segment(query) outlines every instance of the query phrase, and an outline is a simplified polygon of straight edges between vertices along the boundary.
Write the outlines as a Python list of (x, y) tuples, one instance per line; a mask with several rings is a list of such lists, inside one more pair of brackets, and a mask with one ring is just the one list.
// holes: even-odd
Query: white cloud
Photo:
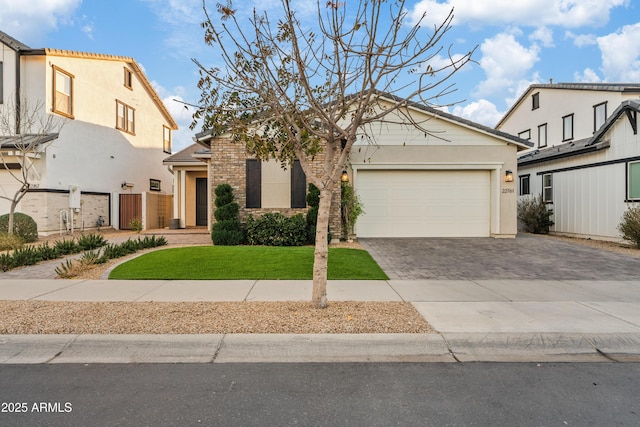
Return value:
[(565, 37), (573, 40), (573, 44), (578, 47), (588, 46), (597, 44), (597, 36), (593, 34), (586, 34), (576, 35), (569, 31), (565, 32)]
[(482, 58), (478, 61), (487, 78), (476, 87), (476, 96), (483, 97), (512, 92), (512, 88), (520, 86), (520, 81), (526, 78), (527, 74), (539, 59), (539, 47), (535, 44), (528, 48), (520, 44), (512, 34), (501, 33), (484, 41), (480, 48)]
[(40, 43), (41, 37), (48, 31), (55, 30), (61, 24), (65, 24), (69, 22), (72, 15), (81, 4), (81, 0), (30, 0), (28, 7), (23, 3), (13, 0), (0, 0), (0, 27), (4, 32), (28, 45), (32, 45), (32, 47), (42, 47), (33, 44)]
[(495, 126), (505, 113), (498, 111), (496, 105), (489, 101), (484, 99), (479, 100), (468, 104), (464, 106), (454, 106), (452, 113), (460, 117), (491, 127)]
[(512, 25), (531, 26), (535, 27), (553, 25), (570, 28), (576, 28), (584, 26), (598, 26), (606, 24), (609, 20), (610, 10), (616, 7), (627, 5), (628, 0), (520, 0), (516, 1), (492, 0), (447, 0), (443, 2), (436, 0), (422, 0), (416, 4), (410, 12), (409, 17), (412, 22), (416, 22), (426, 12), (425, 24), (439, 23), (443, 21), (451, 9), (454, 8), (454, 24), (467, 24), (471, 26), (484, 25)]
[(602, 54), (602, 69), (605, 81), (634, 82), (640, 81), (640, 45), (637, 40), (640, 40), (640, 22), (632, 25), (628, 25), (617, 31), (608, 35), (598, 38), (597, 42)]
[(538, 27), (534, 32), (530, 34), (529, 39), (532, 41), (538, 41), (545, 47), (553, 47), (554, 45), (553, 35), (553, 31), (547, 27)]
[(577, 73), (579, 72), (574, 73), (574, 79), (576, 82), (589, 83), (598, 83), (602, 81), (595, 71), (587, 67), (582, 73)]

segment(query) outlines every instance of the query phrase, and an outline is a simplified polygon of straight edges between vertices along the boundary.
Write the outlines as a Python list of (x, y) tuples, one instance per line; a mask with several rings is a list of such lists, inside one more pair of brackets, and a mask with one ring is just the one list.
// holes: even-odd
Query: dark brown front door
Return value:
[(206, 178), (196, 178), (196, 226), (208, 226), (207, 210), (208, 204), (207, 179)]

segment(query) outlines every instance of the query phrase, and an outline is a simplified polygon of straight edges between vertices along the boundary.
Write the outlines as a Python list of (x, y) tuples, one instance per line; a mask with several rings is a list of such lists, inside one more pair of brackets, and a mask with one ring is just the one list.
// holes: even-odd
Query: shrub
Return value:
[[(18, 236), (26, 243), (36, 242), (38, 238), (37, 224), (30, 216), (22, 213), (16, 212), (14, 216), (13, 233)], [(0, 216), (0, 232), (8, 233), (9, 213), (4, 215)]]
[(22, 248), (16, 249), (13, 253), (13, 267), (27, 266), (36, 264), (42, 260), (38, 251), (32, 246), (27, 246)]
[(105, 245), (106, 241), (103, 236), (99, 234), (95, 234), (91, 233), (92, 234), (82, 235), (77, 239), (77, 245), (81, 251), (96, 249), (101, 247)]
[(233, 188), (228, 184), (221, 184), (216, 187), (215, 191), (216, 197), (215, 201), (216, 209), (213, 214), (216, 220), (212, 227), (212, 241), (214, 245), (219, 245), (230, 246), (242, 244), (244, 240), (244, 236), (239, 219), (238, 220), (239, 206), (234, 201)]
[(341, 215), (342, 235), (343, 239), (348, 240), (354, 231), (354, 227), (358, 217), (364, 212), (359, 196), (355, 192), (352, 186), (347, 182), (343, 182), (341, 185)]
[[(307, 231), (307, 242), (314, 245), (317, 228), (317, 220), (319, 208), (319, 201), (320, 191), (314, 184), (308, 184), (308, 192), (306, 198), (307, 204), (309, 208), (306, 215)], [(330, 243), (332, 239), (332, 235), (329, 231), (328, 236), (328, 242)]]
[(633, 243), (640, 249), (640, 206), (633, 206), (623, 213), (622, 220), (620, 224), (618, 225), (618, 229), (621, 233), (623, 238), (624, 239)]
[(14, 250), (18, 248), (22, 247), (23, 243), (24, 243), (21, 237), (15, 234), (8, 234), (3, 231), (0, 235), (0, 250)]
[(63, 256), (79, 252), (78, 245), (74, 239), (67, 240), (66, 238), (62, 240), (56, 240), (54, 243), (54, 248), (56, 252), (57, 252), (59, 256)]
[(49, 246), (49, 242), (45, 242), (45, 243), (37, 247), (40, 257), (43, 261), (51, 260), (59, 258), (59, 256), (55, 248), (56, 247), (53, 247)]
[(283, 246), (300, 246), (306, 243), (308, 235), (307, 232), (308, 227), (302, 214), (298, 214), (291, 217), (287, 217), (279, 213), (267, 213), (255, 220), (252, 215), (247, 218), (246, 229), (247, 242), (252, 245)]
[(133, 231), (139, 234), (143, 229), (143, 226), (142, 219), (138, 217), (135, 217), (130, 220), (129, 224), (129, 228)]
[(542, 200), (542, 194), (537, 197), (532, 197), (520, 200), (517, 207), (517, 214), (518, 218), (524, 226), (527, 231), (537, 234), (546, 234), (549, 232), (549, 228), (555, 224), (550, 218), (553, 213), (553, 210), (547, 208), (547, 204)]

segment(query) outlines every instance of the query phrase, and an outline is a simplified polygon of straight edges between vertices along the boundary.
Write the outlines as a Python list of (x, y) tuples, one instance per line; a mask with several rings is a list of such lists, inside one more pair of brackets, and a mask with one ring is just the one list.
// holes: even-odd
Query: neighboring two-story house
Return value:
[[(33, 172), (31, 189), (16, 210), (28, 214), (37, 221), (40, 234), (48, 234), (69, 228), (72, 223), (76, 229), (95, 227), (101, 220), (104, 227), (127, 228), (131, 216), (141, 216), (148, 228), (168, 225), (171, 203), (159, 194), (172, 193), (172, 175), (161, 162), (171, 151), (171, 134), (178, 126), (136, 61), (127, 57), (44, 48), (32, 49), (0, 31), (0, 115), (15, 109), (16, 102), (44, 105), (42, 114), (53, 115), (65, 122), (46, 149), (32, 160), (37, 163)], [(11, 194), (16, 184), (5, 170), (0, 170), (0, 192)], [(0, 136), (3, 147), (10, 147), (16, 135), (15, 131)], [(0, 214), (8, 213), (9, 203), (0, 199)], [(3, 153), (6, 157), (11, 154), (8, 148)], [(126, 197), (127, 193), (141, 196)]]
[(593, 84), (579, 83), (532, 84), (516, 102), (497, 125), (496, 129), (518, 136), (533, 143), (534, 147), (521, 153), (518, 162), (518, 189), (520, 198), (541, 195), (553, 211), (553, 232), (586, 237), (609, 239), (620, 237), (617, 228), (623, 213), (631, 203), (640, 202), (640, 141), (637, 130), (637, 118), (640, 101), (640, 83)]

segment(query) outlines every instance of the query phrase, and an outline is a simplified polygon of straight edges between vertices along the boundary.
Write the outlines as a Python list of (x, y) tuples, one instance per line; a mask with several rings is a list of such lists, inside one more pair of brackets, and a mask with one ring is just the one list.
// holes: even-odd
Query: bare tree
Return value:
[(62, 119), (46, 112), (42, 101), (32, 102), (23, 97), (4, 104), (0, 110), (0, 172), (9, 174), (18, 186), (14, 189), (0, 186), (0, 198), (7, 200), (10, 204), (8, 227), (8, 233), (13, 235), (14, 227), (14, 214), (17, 206), (35, 182), (40, 179), (39, 161), (44, 154), (47, 146), (55, 140), (64, 123)]
[[(298, 159), (309, 181), (321, 191), (315, 242), (312, 303), (317, 307), (327, 307), (326, 292), (328, 248), (327, 238), (332, 191), (339, 187), (341, 174), (356, 139), (366, 134), (372, 123), (404, 121), (429, 133), (424, 123), (414, 120), (408, 108), (413, 101), (437, 107), (436, 99), (453, 92), (454, 87), (446, 81), (471, 58), (471, 52), (455, 57), (448, 51), (445, 65), (439, 65), (444, 49), (440, 44), (444, 35), (450, 30), (454, 11), (440, 24), (428, 29), (421, 29), (422, 21), (409, 26), (404, 0), (363, 0), (339, 3), (318, 1), (314, 25), (308, 28), (300, 21), (289, 0), (281, 0), (282, 10), (275, 22), (265, 13), (254, 11), (250, 19), (241, 19), (231, 0), (218, 4), (215, 15), (209, 13), (203, 0), (206, 19), (203, 25), (206, 43), (215, 48), (221, 65), (210, 69), (194, 59), (200, 70), (199, 88), (202, 92), (199, 109), (194, 115), (194, 127), (201, 119), (204, 129), (219, 135), (226, 135), (246, 145), (248, 152), (260, 159), (276, 158), (285, 166)], [(311, 163), (316, 158), (324, 159), (320, 172), (312, 170)]]

